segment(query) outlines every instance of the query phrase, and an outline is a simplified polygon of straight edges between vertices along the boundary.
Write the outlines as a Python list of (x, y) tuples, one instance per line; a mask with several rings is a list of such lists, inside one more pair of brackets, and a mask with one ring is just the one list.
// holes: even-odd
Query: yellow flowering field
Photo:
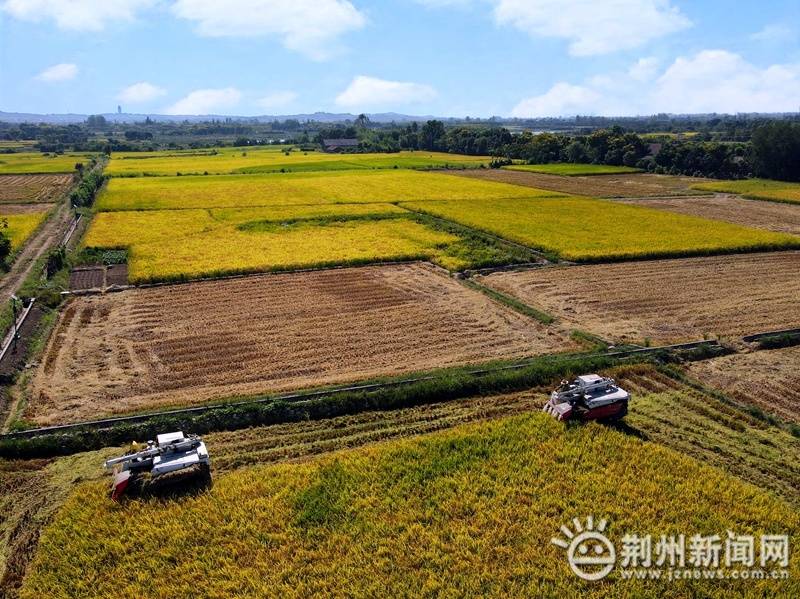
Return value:
[(455, 221), (533, 247), (554, 253), (567, 260), (583, 261), (688, 255), (719, 252), (800, 247), (800, 237), (750, 228), (729, 223), (602, 200), (578, 197), (537, 199), (499, 199), (490, 202), (471, 200), (418, 202), (401, 205), (423, 212)]
[(485, 156), (469, 156), (445, 153), (421, 151), (405, 151), (393, 153), (334, 154), (315, 151), (292, 150), (286, 153), (287, 148), (266, 146), (260, 147), (215, 148), (181, 152), (169, 151), (142, 153), (138, 152), (114, 153), (105, 173), (114, 176), (166, 175), (251, 173), (343, 170), (356, 169), (432, 168), (448, 166), (471, 167), (488, 166), (491, 159)]
[(21, 597), (185, 597), (202, 590), (203, 597), (416, 596), (572, 597), (653, 598), (757, 596), (791, 597), (800, 594), (800, 561), (793, 551), (786, 580), (687, 579), (677, 580), (623, 579), (616, 569), (604, 581), (588, 584), (571, 573), (564, 550), (550, 543), (564, 525), (573, 529), (572, 518), (608, 519), (605, 534), (619, 547), (624, 534), (654, 535), (653, 548), (661, 535), (712, 536), (786, 534), (793, 549), (800, 541), (800, 518), (796, 509), (774, 495), (680, 453), (598, 424), (568, 427), (538, 412), (480, 424), (471, 424), (413, 439), (389, 442), (296, 463), (249, 466), (217, 476), (212, 487), (201, 494), (174, 499), (132, 499), (120, 505), (109, 500), (106, 481), (80, 484), (41, 535), (39, 548), (21, 590)]
[(429, 227), (409, 219), (406, 212), (392, 205), (371, 204), (239, 209), (180, 210), (109, 212), (96, 214), (83, 241), (86, 247), (129, 248), (129, 274), (131, 282), (184, 279), (238, 273), (257, 272), (385, 261), (429, 259), (454, 269), (465, 265), (447, 249), (459, 241), (458, 237)]
[(800, 183), (796, 183), (763, 179), (746, 179), (733, 181), (719, 181), (694, 185), (693, 188), (699, 190), (738, 194), (748, 198), (754, 199), (792, 203), (800, 203)]
[(439, 199), (490, 199), (514, 197), (556, 196), (561, 194), (518, 186), (440, 174), (406, 170), (354, 171), (284, 174), (175, 177), (121, 178), (111, 179), (96, 203), (99, 211), (237, 207), (340, 203), (409, 201)]

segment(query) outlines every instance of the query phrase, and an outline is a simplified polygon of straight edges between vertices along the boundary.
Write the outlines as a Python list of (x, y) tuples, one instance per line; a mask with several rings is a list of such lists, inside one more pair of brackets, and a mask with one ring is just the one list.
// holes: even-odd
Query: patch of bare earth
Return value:
[(638, 205), (661, 210), (713, 219), (773, 231), (800, 235), (800, 205), (744, 199), (734, 195), (718, 194), (714, 196), (683, 197), (679, 198), (626, 199), (616, 200), (621, 203)]
[(756, 406), (764, 411), (800, 424), (800, 346), (780, 349), (756, 351), (749, 353), (740, 353), (691, 364), (689, 368), (690, 373), (706, 385), (720, 389), (739, 403)]
[(607, 175), (589, 176), (565, 176), (498, 169), (449, 170), (450, 174), (548, 190), (574, 195), (614, 198), (621, 197), (648, 197), (697, 195), (703, 193), (691, 189), (691, 186), (709, 180), (685, 177), (649, 174)]
[(558, 328), (545, 326), (515, 312), (462, 285), (427, 264), (411, 264), (261, 276), (142, 289), (99, 296), (76, 297), (69, 301), (59, 320), (33, 379), (26, 416), (43, 425), (168, 406), (195, 404), (216, 399), (329, 384), (508, 357), (516, 357), (570, 350), (575, 347)]
[(565, 323), (612, 340), (638, 342), (647, 338), (659, 343), (690, 341), (710, 337), (729, 337), (800, 326), (800, 311), (797, 300), (800, 295), (800, 252), (795, 251), (579, 266), (555, 267), (525, 271), (496, 273), (483, 278), (483, 283), (554, 315)]
[(0, 175), (0, 203), (42, 203), (55, 202), (58, 198), (72, 183), (73, 176), (69, 174), (35, 174), (33, 175)]

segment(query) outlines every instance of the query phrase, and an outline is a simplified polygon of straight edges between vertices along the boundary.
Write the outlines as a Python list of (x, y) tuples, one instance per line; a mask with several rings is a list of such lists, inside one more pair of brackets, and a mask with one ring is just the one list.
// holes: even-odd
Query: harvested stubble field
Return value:
[[(78, 486), (44, 532), (21, 597), (183, 596), (201, 588), (208, 597), (229, 595), (301, 597), (316, 595), (369, 596), (453, 593), (463, 596), (728, 597), (743, 590), (741, 580), (621, 580), (616, 572), (601, 585), (588, 586), (571, 573), (562, 551), (549, 542), (564, 523), (563, 514), (602, 514), (611, 524), (607, 534), (617, 539), (626, 532), (662, 534), (766, 534), (780, 531), (800, 543), (800, 522), (796, 510), (773, 495), (679, 453), (598, 425), (566, 427), (541, 413), (464, 426), (418, 438), (376, 445), (298, 464), (259, 465), (216, 476), (214, 486), (205, 493), (176, 500), (152, 498), (116, 504), (108, 500), (106, 485), (95, 481)], [(788, 580), (747, 581), (747, 592), (788, 596), (798, 593), (798, 558), (794, 555)], [(454, 537), (463, 541), (459, 552), (448, 551)]]
[(48, 155), (32, 152), (23, 152), (10, 154), (0, 154), (0, 174), (34, 174), (57, 173), (74, 173), (76, 163), (86, 161), (88, 154), (74, 153), (70, 154)]
[(356, 204), (324, 205), (316, 206), (287, 206), (266, 208), (108, 212), (96, 215), (83, 241), (86, 247), (128, 249), (131, 282), (179, 280), (228, 274), (262, 272), (392, 261), (429, 260), (451, 270), (460, 270), (469, 267), (521, 261), (508, 252), (461, 233), (453, 233), (433, 227), (406, 211), (390, 204)]
[(478, 199), (489, 200), (501, 198), (553, 196), (560, 194), (511, 185), (504, 185), (482, 181), (456, 179), (447, 175), (404, 170), (388, 171), (272, 174), (260, 175), (221, 175), (215, 176), (127, 178), (111, 180), (97, 202), (98, 211), (186, 209), (235, 207), (239, 208), (290, 205), (312, 205), (343, 203), (362, 203), (458, 199)]
[(541, 190), (549, 190), (571, 195), (584, 195), (604, 198), (631, 197), (660, 197), (710, 194), (710, 191), (699, 191), (691, 187), (704, 179), (664, 175), (640, 174), (593, 176), (576, 176), (568, 177), (557, 175), (529, 172), (514, 171), (505, 169), (480, 169), (478, 170), (450, 171), (450, 174), (471, 178), (529, 187)]
[(787, 203), (761, 202), (730, 195), (716, 195), (677, 198), (619, 199), (617, 202), (685, 214), (778, 232), (800, 235), (800, 206), (794, 206)]
[(0, 204), (47, 203), (55, 201), (70, 185), (73, 179), (72, 175), (64, 174), (54, 174), (52, 175), (0, 175)]
[(800, 247), (800, 237), (758, 230), (728, 223), (622, 204), (610, 201), (581, 197), (559, 197), (555, 198), (477, 200), (430, 201), (400, 204), (405, 207), (466, 225), (533, 248), (553, 253), (564, 259), (575, 261), (619, 260), (648, 257), (679, 256), (792, 247)]
[(622, 166), (618, 166), (591, 164), (559, 163), (551, 163), (549, 164), (532, 164), (512, 165), (503, 167), (503, 169), (513, 171), (540, 173), (563, 176), (586, 176), (601, 175), (628, 174), (641, 172), (641, 169)]
[(689, 371), (692, 376), (709, 386), (721, 390), (734, 400), (743, 404), (754, 406), (764, 411), (800, 425), (800, 346), (747, 353), (740, 353), (695, 363), (690, 366)]
[(730, 337), (800, 326), (800, 311), (796, 302), (800, 294), (800, 252), (788, 252), (680, 259), (599, 265), (548, 268), (529, 271), (498, 273), (481, 278), (481, 283), (518, 298), (530, 305), (552, 314), (566, 323), (610, 339), (637, 342), (648, 339), (661, 343), (698, 340), (704, 337)]
[(264, 276), (135, 290), (102, 296), (72, 298), (58, 322), (33, 381), (26, 417), (43, 424), (84, 420), (104, 415), (152, 409), (166, 406), (195, 404), (217, 399), (328, 384), (507, 357), (566, 351), (576, 348), (558, 329), (549, 328), (495, 303), (423, 263)]
[(287, 156), (284, 149), (269, 147), (217, 148), (192, 152), (178, 152), (170, 151), (143, 153), (131, 152), (115, 153), (105, 172), (112, 176), (138, 176), (142, 175), (173, 176), (177, 174), (220, 174), (350, 170), (359, 169), (392, 169), (412, 168), (416, 169), (452, 167), (475, 168), (488, 165), (492, 158), (484, 156), (474, 156), (422, 151), (403, 151), (395, 153), (370, 153), (334, 154), (315, 151), (291, 150)]
[(698, 190), (738, 194), (751, 199), (791, 203), (800, 203), (800, 183), (796, 183), (763, 179), (746, 179), (734, 181), (718, 181), (698, 184), (693, 187)]

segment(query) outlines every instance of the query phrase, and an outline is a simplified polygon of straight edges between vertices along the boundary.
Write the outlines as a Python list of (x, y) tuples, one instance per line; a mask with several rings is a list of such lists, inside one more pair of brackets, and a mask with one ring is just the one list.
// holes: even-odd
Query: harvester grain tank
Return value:
[(617, 385), (614, 379), (593, 374), (577, 376), (573, 381), (563, 381), (557, 389), (553, 391), (549, 400), (545, 405), (543, 410), (558, 420), (617, 420), (622, 418), (627, 414), (628, 406), (631, 396), (627, 391)]

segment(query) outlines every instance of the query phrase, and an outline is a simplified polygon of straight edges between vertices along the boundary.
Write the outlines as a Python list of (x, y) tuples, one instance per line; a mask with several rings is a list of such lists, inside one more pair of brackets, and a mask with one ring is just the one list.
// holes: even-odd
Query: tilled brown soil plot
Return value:
[(643, 174), (583, 176), (564, 176), (497, 169), (450, 170), (449, 174), (482, 179), (560, 192), (568, 194), (610, 198), (629, 197), (635, 198), (644, 197), (699, 195), (707, 193), (691, 189), (692, 185), (711, 180), (665, 175)]
[(640, 342), (648, 338), (657, 343), (689, 341), (710, 337), (732, 337), (752, 333), (800, 326), (800, 310), (796, 299), (800, 296), (800, 252), (795, 251), (581, 266), (556, 267), (514, 272), (496, 273), (482, 278), (482, 283), (516, 297), (526, 303), (550, 313), (565, 323), (594, 333), (610, 340)]
[(132, 290), (115, 294), (72, 298), (61, 315), (33, 381), (26, 415), (41, 425), (90, 419), (100, 416), (169, 406), (194, 404), (220, 398), (359, 380), (365, 378), (502, 358), (566, 351), (576, 348), (557, 327), (548, 327), (497, 304), (427, 265), (414, 264), (261, 276)]
[(68, 188), (74, 178), (69, 174), (39, 174), (37, 175), (0, 175), (0, 203), (15, 203), (54, 202), (62, 192)]
[(701, 362), (692, 363), (689, 369), (690, 374), (705, 384), (723, 391), (733, 399), (741, 403), (758, 407), (769, 413), (800, 424), (800, 346), (781, 349), (735, 354)]
[(640, 199), (618, 199), (620, 203), (633, 204), (661, 210), (696, 216), (779, 232), (800, 235), (800, 205), (745, 199), (734, 195), (719, 194), (712, 196)]

